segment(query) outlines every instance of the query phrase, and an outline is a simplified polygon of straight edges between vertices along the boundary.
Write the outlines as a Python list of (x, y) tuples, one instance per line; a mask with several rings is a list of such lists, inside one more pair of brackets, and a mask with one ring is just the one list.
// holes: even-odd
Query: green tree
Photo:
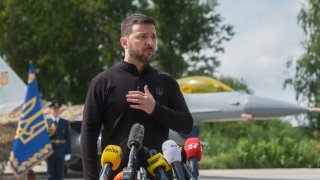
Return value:
[(214, 13), (214, 9), (217, 5), (216, 1), (179, 0), (175, 1), (163, 0), (155, 0), (151, 1), (143, 0), (134, 1), (118, 0), (71, 0), (65, 1), (61, 0), (37, 1), (1, 0), (0, 5), (0, 54), (21, 77), (26, 80), (29, 59), (33, 60), (37, 72), (38, 84), (43, 98), (49, 100), (56, 98), (62, 99), (74, 103), (83, 103), (90, 80), (98, 73), (121, 59), (123, 52), (119, 42), (121, 20), (133, 12), (141, 12), (153, 16), (157, 21), (159, 38), (158, 55), (153, 63), (159, 69), (170, 73), (177, 78), (183, 75), (200, 70), (211, 75), (219, 64), (215, 56), (202, 53), (203, 50), (207, 49), (214, 53), (223, 52), (222, 42), (229, 40), (233, 34), (231, 26), (223, 24), (222, 19), (219, 14)]
[[(219, 14), (215, 14), (214, 10), (217, 5), (216, 1), (178, 0), (180, 1), (158, 0), (154, 0), (154, 15), (159, 22), (158, 30), (160, 39), (159, 42), (159, 55), (156, 61), (158, 64), (160, 69), (170, 73), (176, 77), (180, 77), (184, 73), (187, 75), (207, 75), (211, 76), (220, 63), (214, 55), (219, 52), (225, 51), (221, 44), (225, 41), (228, 41), (233, 34), (232, 27), (229, 25), (222, 24), (222, 19)], [(208, 49), (209, 49), (213, 55), (208, 55), (202, 51)]]
[[(320, 17), (320, 0), (308, 0), (306, 4), (302, 4), (304, 5), (300, 11), (298, 17), (298, 21), (302, 28), (304, 32), (306, 38), (302, 45), (303, 45), (304, 51), (303, 55), (298, 59), (295, 67), (296, 73), (294, 77), (290, 78), (285, 81), (285, 86), (293, 86), (296, 92), (296, 98), (299, 100), (307, 100), (310, 107), (319, 107), (320, 103)], [(312, 129), (316, 129), (320, 130), (320, 113), (309, 113), (308, 116), (309, 124)], [(292, 62), (288, 61), (288, 66), (289, 70), (292, 66)]]
[(85, 97), (88, 85), (94, 75), (103, 70), (103, 66), (110, 64), (111, 56), (113, 61), (120, 59), (121, 52), (119, 43), (115, 43), (115, 38), (120, 36), (118, 30), (119, 22), (124, 16), (126, 8), (134, 10), (133, 6), (126, 1), (109, 1), (109, 3), (102, 1), (77, 0), (59, 1), (40, 1), (34, 2), (29, 0), (23, 1), (13, 0), (15, 1), (2, 1), (0, 5), (0, 21), (2, 22), (0, 26), (0, 53), (25, 81), (27, 78), (28, 60), (33, 60), (37, 72), (38, 84), (43, 98), (49, 100), (57, 98), (76, 103), (82, 103)]
[(219, 77), (219, 80), (229, 86), (235, 90), (239, 91), (243, 91), (249, 94), (253, 94), (253, 90), (250, 89), (244, 79), (238, 79), (228, 76), (223, 76)]

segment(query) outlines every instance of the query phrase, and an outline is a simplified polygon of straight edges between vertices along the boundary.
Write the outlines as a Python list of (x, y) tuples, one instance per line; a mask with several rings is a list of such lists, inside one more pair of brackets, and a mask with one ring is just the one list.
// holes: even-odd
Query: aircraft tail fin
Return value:
[(24, 100), (26, 91), (26, 85), (22, 80), (9, 66), (0, 56), (0, 114), (7, 112), (22, 104)]

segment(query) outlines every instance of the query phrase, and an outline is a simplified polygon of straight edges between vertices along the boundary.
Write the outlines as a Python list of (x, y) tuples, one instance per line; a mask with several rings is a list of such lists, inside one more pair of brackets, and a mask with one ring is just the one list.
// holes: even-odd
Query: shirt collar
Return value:
[[(135, 65), (127, 62), (123, 60), (121, 60), (118, 64), (118, 66), (121, 66), (119, 67), (123, 69), (127, 72), (131, 72), (130, 73), (137, 76), (140, 75), (140, 74), (137, 69)], [(149, 70), (150, 68), (150, 64), (147, 64), (143, 69), (141, 73), (142, 74)]]
[(52, 117), (53, 121), (56, 121), (58, 123), (60, 119), (58, 116), (58, 118)]

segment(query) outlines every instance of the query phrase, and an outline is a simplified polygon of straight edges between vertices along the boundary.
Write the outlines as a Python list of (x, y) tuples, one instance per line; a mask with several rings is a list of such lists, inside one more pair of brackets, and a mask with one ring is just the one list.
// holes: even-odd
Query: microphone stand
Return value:
[(183, 169), (185, 173), (186, 173), (190, 180), (196, 180), (191, 173), (185, 164), (182, 164)]
[(190, 157), (189, 163), (191, 171), (191, 172), (194, 178), (195, 176), (196, 180), (198, 176), (199, 176), (198, 167), (198, 159), (194, 157), (192, 157), (191, 159)]
[(146, 170), (142, 167), (141, 166), (137, 174), (137, 180), (147, 180), (147, 174)]
[(180, 162), (176, 161), (174, 162), (171, 163), (171, 164), (175, 174), (178, 180), (185, 180), (184, 174), (183, 174)]
[(112, 166), (110, 163), (106, 163), (103, 168), (103, 170), (100, 176), (99, 180), (111, 180), (110, 178), (111, 174), (111, 170)]
[(123, 174), (122, 179), (125, 180), (134, 180), (135, 172), (135, 170), (134, 163), (136, 159), (136, 155), (137, 149), (135, 145), (134, 144), (131, 148), (129, 156), (128, 164), (127, 167), (123, 168)]

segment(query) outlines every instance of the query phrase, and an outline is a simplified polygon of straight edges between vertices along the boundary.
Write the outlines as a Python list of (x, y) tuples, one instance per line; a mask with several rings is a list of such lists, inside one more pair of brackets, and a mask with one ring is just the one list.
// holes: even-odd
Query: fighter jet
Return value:
[(191, 133), (187, 135), (178, 133), (174, 131), (170, 131), (170, 137), (174, 139), (179, 144), (184, 144), (185, 139), (194, 136), (198, 136), (200, 132), (198, 125), (202, 123), (209, 122), (238, 121), (244, 121), (251, 122), (254, 120), (258, 120), (279, 117), (290, 116), (308, 112), (308, 108), (295, 104), (273, 99), (247, 94), (243, 92), (239, 92), (234, 90), (230, 87), (217, 80), (210, 77), (200, 76), (192, 76), (176, 80), (179, 84), (181, 92), (183, 92), (184, 97), (194, 120), (194, 127)]
[(202, 93), (184, 94), (185, 99), (192, 113), (193, 117), (195, 121), (207, 122), (214, 121), (227, 121), (244, 120), (251, 121), (254, 119), (263, 119), (275, 117), (287, 116), (294, 115), (307, 112), (309, 109), (298, 105), (278, 100), (272, 99), (251, 95), (246, 94), (242, 92), (220, 92), (218, 93)]
[(182, 92), (194, 119), (197, 122), (233, 121), (245, 120), (250, 121), (254, 119), (262, 119), (286, 116), (294, 115), (308, 112), (308, 108), (303, 107), (297, 104), (290, 103), (274, 99), (256, 96), (236, 91), (221, 82), (209, 77), (197, 76), (193, 76), (191, 77), (183, 78), (178, 80), (179, 85)]

